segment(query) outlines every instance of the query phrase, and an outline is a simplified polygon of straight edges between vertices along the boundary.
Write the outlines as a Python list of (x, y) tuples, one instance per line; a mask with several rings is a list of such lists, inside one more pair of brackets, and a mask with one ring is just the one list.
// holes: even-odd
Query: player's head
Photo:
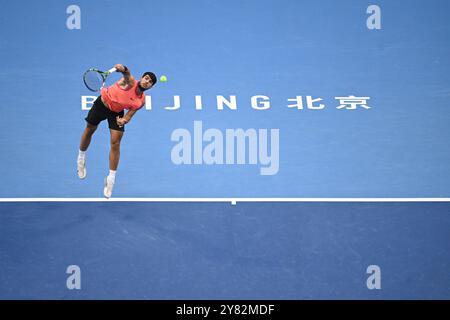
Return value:
[(141, 77), (140, 81), (139, 82), (139, 87), (141, 91), (144, 91), (149, 89), (156, 84), (157, 80), (157, 79), (154, 73), (152, 72), (145, 72)]

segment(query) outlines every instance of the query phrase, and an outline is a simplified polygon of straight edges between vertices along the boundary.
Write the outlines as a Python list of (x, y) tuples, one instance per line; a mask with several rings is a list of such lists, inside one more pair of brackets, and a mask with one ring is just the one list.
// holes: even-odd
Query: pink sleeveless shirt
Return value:
[(119, 81), (107, 88), (102, 88), (101, 95), (104, 100), (108, 105), (111, 110), (118, 113), (126, 109), (133, 110), (137, 110), (141, 108), (145, 103), (145, 96), (144, 92), (139, 95), (136, 94), (136, 89), (138, 85), (138, 81), (135, 80), (133, 86), (129, 89), (125, 90), (119, 86)]

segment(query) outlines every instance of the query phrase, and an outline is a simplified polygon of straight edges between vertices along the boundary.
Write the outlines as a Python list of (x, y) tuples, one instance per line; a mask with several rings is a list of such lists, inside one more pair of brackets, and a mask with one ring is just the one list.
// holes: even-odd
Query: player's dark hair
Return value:
[(141, 78), (147, 75), (151, 78), (152, 82), (152, 85), (155, 85), (157, 82), (157, 78), (153, 72), (145, 72), (142, 76)]

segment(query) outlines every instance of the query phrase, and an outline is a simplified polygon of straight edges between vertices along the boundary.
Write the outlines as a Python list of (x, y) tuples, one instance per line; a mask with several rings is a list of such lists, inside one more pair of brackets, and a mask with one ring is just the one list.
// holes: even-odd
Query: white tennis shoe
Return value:
[(77, 163), (77, 170), (78, 176), (80, 179), (84, 179), (85, 178), (87, 173), (86, 166), (86, 159), (84, 158), (78, 158)]
[(106, 198), (110, 198), (111, 197), (114, 185), (114, 180), (110, 179), (107, 176), (104, 180), (104, 195)]

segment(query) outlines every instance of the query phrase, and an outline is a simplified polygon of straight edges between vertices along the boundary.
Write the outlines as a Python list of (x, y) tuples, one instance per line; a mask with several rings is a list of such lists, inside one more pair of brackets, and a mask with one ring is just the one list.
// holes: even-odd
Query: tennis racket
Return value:
[(85, 84), (88, 89), (94, 92), (98, 92), (103, 87), (108, 76), (112, 73), (116, 71), (116, 68), (111, 68), (110, 70), (106, 71), (101, 71), (95, 68), (90, 68), (85, 72), (83, 76), (83, 80)]

